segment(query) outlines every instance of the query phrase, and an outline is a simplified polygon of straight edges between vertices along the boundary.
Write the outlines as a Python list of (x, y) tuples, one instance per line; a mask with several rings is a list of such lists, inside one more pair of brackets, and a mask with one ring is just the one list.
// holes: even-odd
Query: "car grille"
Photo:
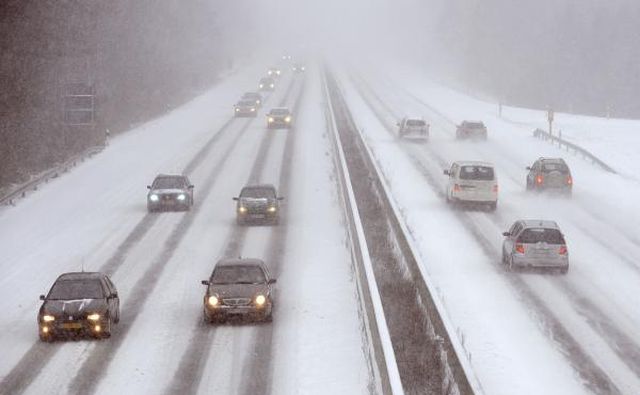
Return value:
[(223, 298), (222, 300), (223, 304), (230, 306), (245, 306), (250, 304), (252, 299), (248, 298)]

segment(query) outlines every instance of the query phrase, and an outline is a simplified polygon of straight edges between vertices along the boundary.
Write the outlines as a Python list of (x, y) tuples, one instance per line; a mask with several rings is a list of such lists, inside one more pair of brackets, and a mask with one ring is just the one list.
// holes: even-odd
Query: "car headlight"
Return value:
[(279, 75), (282, 73), (280, 71), (276, 71), (276, 74)]
[(262, 102), (260, 100), (256, 100), (256, 104), (260, 105), (259, 104)]
[(289, 116), (285, 117), (285, 122), (289, 123), (290, 121), (291, 123), (291, 118), (292, 117)]
[(238, 208), (238, 212), (242, 213), (246, 213), (247, 212), (247, 208), (243, 206), (241, 206)]
[(186, 195), (185, 194), (181, 194), (177, 196), (177, 200), (182, 201), (184, 201), (186, 199)]
[(270, 84), (270, 87), (273, 88), (274, 88), (274, 84)]
[(269, 123), (273, 122), (276, 120), (272, 117), (269, 117), (268, 120)]
[(152, 194), (149, 196), (149, 200), (153, 202), (157, 202), (159, 199), (158, 195), (154, 194)]
[(265, 86), (263, 84), (259, 84), (259, 88), (263, 88)]
[(251, 112), (255, 112), (255, 108), (251, 108), (250, 110)]
[(101, 317), (100, 314), (94, 313), (93, 314), (89, 314), (87, 317), (88, 320), (94, 321), (98, 321), (100, 318)]
[(210, 306), (215, 307), (219, 305), (219, 299), (217, 296), (213, 295), (209, 297), (207, 302)]
[(261, 306), (263, 306), (266, 302), (266, 298), (264, 295), (260, 294), (255, 297), (255, 301), (256, 305)]
[(271, 206), (268, 208), (268, 212), (272, 213), (277, 211), (277, 207), (275, 206)]
[(235, 110), (236, 112), (240, 111), (240, 109), (236, 107)]
[(43, 317), (43, 321), (46, 322), (51, 322), (55, 320), (55, 317), (52, 315), (44, 315)]

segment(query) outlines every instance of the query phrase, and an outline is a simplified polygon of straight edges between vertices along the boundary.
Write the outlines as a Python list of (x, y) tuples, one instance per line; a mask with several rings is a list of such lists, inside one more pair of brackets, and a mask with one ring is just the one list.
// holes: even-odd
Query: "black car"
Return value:
[(270, 129), (286, 128), (288, 129), (292, 127), (293, 121), (293, 117), (291, 111), (286, 107), (277, 107), (271, 109), (267, 115), (267, 127)]
[(285, 198), (278, 197), (276, 189), (272, 184), (262, 184), (260, 185), (252, 185), (246, 186), (242, 189), (239, 197), (234, 197), (233, 200), (237, 201), (237, 205), (236, 209), (237, 215), (237, 223), (240, 225), (245, 225), (249, 223), (269, 223), (275, 225), (279, 224), (280, 212), (280, 206), (279, 202)]
[(40, 299), (44, 301), (39, 311), (37, 320), (39, 329), (39, 336), (42, 341), (51, 341), (57, 338), (66, 338), (84, 336), (90, 336), (98, 338), (110, 337), (113, 324), (117, 324), (120, 318), (118, 293), (114, 285), (107, 275), (99, 272), (72, 272), (60, 275), (56, 280), (47, 295), (41, 295)]
[(276, 283), (275, 279), (271, 278), (268, 270), (263, 260), (255, 259), (239, 258), (237, 259), (222, 259), (216, 265), (209, 279), (201, 282), (207, 287), (204, 297), (204, 320), (211, 323), (234, 316), (251, 318), (264, 321), (271, 321), (273, 308), (272, 285)]
[(171, 175), (161, 174), (156, 177), (151, 185), (146, 187), (150, 190), (147, 196), (147, 206), (149, 212), (160, 210), (176, 210), (174, 209), (189, 210), (192, 206), (194, 201), (193, 196), (193, 186), (185, 175)]
[(273, 91), (275, 88), (275, 81), (273, 78), (269, 77), (263, 77), (265, 78), (261, 78), (259, 82), (258, 87), (261, 91)]
[(245, 116), (253, 117), (257, 117), (258, 106), (255, 100), (251, 99), (243, 99), (234, 105), (234, 115), (237, 117), (247, 117)]
[(258, 92), (245, 92), (241, 98), (241, 100), (254, 100), (257, 106), (260, 107), (262, 106), (262, 102), (263, 100), (262, 95)]
[(573, 184), (573, 179), (568, 166), (562, 158), (538, 158), (533, 165), (527, 168), (528, 172), (526, 180), (526, 189), (532, 191), (542, 191), (542, 190), (559, 192), (567, 195), (571, 195)]

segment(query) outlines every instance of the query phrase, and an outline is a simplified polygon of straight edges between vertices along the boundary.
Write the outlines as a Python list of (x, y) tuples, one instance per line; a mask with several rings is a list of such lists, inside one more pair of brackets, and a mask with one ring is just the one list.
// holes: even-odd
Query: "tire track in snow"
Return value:
[[(552, 311), (536, 293), (526, 281), (516, 275), (507, 275), (507, 280), (518, 293), (535, 309), (534, 311), (540, 323), (547, 331), (546, 335), (558, 343), (572, 366), (585, 381), (585, 386), (596, 393), (601, 394), (622, 394), (609, 377), (588, 355), (579, 343), (555, 316)], [(489, 260), (496, 263), (495, 268), (500, 271), (500, 254), (491, 241), (468, 213), (460, 211), (453, 211), (454, 215), (465, 225)], [(440, 183), (435, 176), (440, 172), (434, 172), (419, 158), (410, 151), (406, 145), (399, 144), (437, 195), (444, 200), (445, 194)], [(388, 133), (395, 137), (393, 128), (383, 116), (367, 96), (363, 88), (357, 81), (353, 81), (361, 97)], [(438, 171), (442, 164), (442, 160), (432, 147), (427, 146), (427, 150), (438, 162)], [(383, 102), (367, 85), (367, 89), (377, 102)], [(381, 106), (385, 108), (394, 116), (396, 116), (386, 104)]]
[[(216, 328), (200, 319), (193, 330), (189, 344), (182, 356), (177, 369), (170, 384), (163, 392), (168, 395), (177, 394), (192, 394), (197, 392), (202, 377), (202, 373), (207, 362), (207, 357), (210, 353), (211, 348), (215, 338)], [(258, 183), (273, 139), (269, 130), (265, 130), (255, 159), (246, 184)], [(221, 258), (225, 257), (238, 256), (242, 250), (248, 228), (244, 226), (234, 226), (229, 233), (224, 244), (226, 246)], [(283, 106), (287, 101), (295, 84), (296, 80), (292, 79), (279, 106)], [(287, 132), (291, 133), (292, 129)]]

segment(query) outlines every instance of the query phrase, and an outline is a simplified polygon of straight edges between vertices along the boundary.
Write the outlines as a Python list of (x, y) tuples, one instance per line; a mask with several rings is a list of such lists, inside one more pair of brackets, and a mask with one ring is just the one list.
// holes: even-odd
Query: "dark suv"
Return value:
[(204, 297), (204, 319), (208, 322), (215, 322), (231, 316), (248, 317), (265, 321), (271, 321), (273, 308), (272, 291), (272, 285), (276, 283), (275, 279), (271, 278), (267, 268), (263, 261), (258, 259), (222, 259), (216, 265), (209, 279), (201, 282), (207, 287)]
[(173, 209), (181, 209), (186, 211), (190, 209), (193, 204), (193, 186), (187, 177), (182, 175), (167, 175), (161, 174), (156, 177), (151, 185), (146, 187), (150, 190), (147, 196), (147, 206), (149, 212), (160, 210)]
[(573, 181), (570, 170), (565, 161), (561, 158), (538, 158), (531, 167), (527, 167), (528, 172), (526, 182), (527, 190), (534, 190), (539, 191), (544, 190), (557, 191), (571, 196)]
[(276, 188), (270, 184), (263, 184), (261, 185), (252, 185), (246, 186), (242, 189), (239, 197), (234, 197), (233, 200), (237, 201), (237, 223), (240, 225), (257, 222), (268, 223), (275, 225), (279, 224), (280, 201), (285, 198), (277, 196)]
[(260, 91), (273, 91), (275, 88), (275, 81), (273, 78), (269, 77), (262, 77), (259, 82), (258, 87)]
[(95, 272), (73, 272), (62, 274), (57, 278), (46, 297), (41, 294), (40, 299), (44, 301), (38, 313), (39, 338), (43, 341), (51, 341), (59, 337), (66, 337), (91, 336), (99, 338), (111, 336), (112, 324), (118, 323), (120, 318), (118, 293), (114, 285), (106, 274)]

